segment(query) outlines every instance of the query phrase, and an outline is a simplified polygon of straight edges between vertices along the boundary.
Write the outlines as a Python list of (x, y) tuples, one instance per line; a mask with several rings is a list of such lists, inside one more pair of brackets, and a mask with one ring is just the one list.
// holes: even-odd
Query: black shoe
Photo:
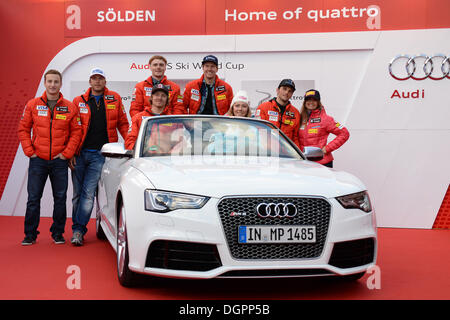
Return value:
[(52, 235), (53, 240), (55, 244), (63, 244), (65, 243), (65, 239), (64, 238), (61, 234), (56, 234), (58, 235)]
[(31, 245), (36, 243), (36, 238), (31, 236), (26, 236), (22, 242), (21, 244), (24, 246), (26, 246)]

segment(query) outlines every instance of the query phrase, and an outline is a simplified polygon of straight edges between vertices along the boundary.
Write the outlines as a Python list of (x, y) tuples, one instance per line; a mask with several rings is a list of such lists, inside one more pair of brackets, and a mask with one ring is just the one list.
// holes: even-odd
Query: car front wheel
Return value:
[(117, 262), (118, 278), (121, 285), (127, 287), (133, 287), (136, 283), (137, 274), (130, 270), (128, 266), (129, 260), (128, 248), (127, 233), (125, 214), (125, 210), (123, 204), (122, 204), (120, 209), (119, 216), (117, 235)]

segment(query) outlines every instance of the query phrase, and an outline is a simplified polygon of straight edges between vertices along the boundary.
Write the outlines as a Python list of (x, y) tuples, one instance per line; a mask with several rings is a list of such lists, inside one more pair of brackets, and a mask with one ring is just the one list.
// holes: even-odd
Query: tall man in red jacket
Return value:
[(63, 98), (60, 89), (62, 85), (62, 74), (56, 70), (48, 70), (44, 76), (45, 91), (43, 95), (27, 102), (19, 124), (18, 133), (23, 150), (26, 156), (30, 157), (28, 172), (28, 182), (27, 187), (28, 197), (24, 227), (25, 237), (21, 245), (30, 245), (36, 242), (40, 217), (40, 203), (47, 178), (50, 178), (54, 200), (53, 223), (50, 229), (55, 244), (62, 244), (66, 242), (63, 236), (66, 219), (66, 199), (68, 183), (68, 160), (73, 157), (81, 138), (81, 127), (78, 110), (73, 103)]
[(82, 95), (75, 98), (73, 102), (78, 108), (80, 112), (82, 128), (82, 139), (74, 159), (69, 163), (72, 170), (73, 194), (72, 202), (73, 206), (72, 217), (73, 223), (72, 227), (73, 235), (71, 243), (77, 246), (83, 245), (83, 238), (87, 230), (86, 226), (89, 221), (93, 207), (97, 186), (105, 159), (100, 152), (101, 148), (105, 143), (118, 141), (117, 129), (125, 140), (129, 125), (124, 107), (120, 95), (106, 87), (106, 79), (104, 71), (98, 67), (91, 70), (89, 82), (90, 88)]
[(184, 114), (183, 101), (183, 97), (180, 93), (180, 87), (174, 82), (167, 79), (165, 73), (167, 65), (167, 61), (163, 56), (155, 55), (150, 58), (149, 63), (151, 72), (151, 76), (145, 80), (138, 83), (134, 88), (133, 97), (130, 107), (130, 114), (131, 118), (138, 113), (144, 110), (145, 101), (151, 96), (153, 86), (160, 83), (166, 86), (169, 92), (169, 101), (168, 112), (171, 114)]
[(201, 78), (190, 82), (186, 85), (183, 98), (184, 112), (191, 114), (201, 114), (224, 115), (229, 109), (233, 96), (233, 92), (231, 86), (217, 76), (218, 68), (218, 58), (212, 55), (207, 55), (202, 62), (202, 66), (203, 74)]
[(269, 121), (276, 126), (298, 146), (298, 132), (300, 125), (300, 112), (289, 102), (295, 90), (295, 83), (290, 79), (283, 79), (280, 83), (276, 91), (277, 95), (275, 98), (261, 104), (257, 109), (254, 117)]

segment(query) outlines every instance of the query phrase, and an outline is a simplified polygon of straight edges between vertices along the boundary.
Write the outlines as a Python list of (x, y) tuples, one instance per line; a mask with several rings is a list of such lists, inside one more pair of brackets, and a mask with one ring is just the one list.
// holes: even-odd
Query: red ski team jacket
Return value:
[[(150, 76), (149, 78), (143, 81), (138, 83), (135, 87), (132, 101), (130, 107), (130, 114), (131, 118), (138, 113), (143, 111), (145, 108), (145, 103), (151, 95), (151, 91), (153, 87), (152, 77)], [(184, 114), (183, 97), (180, 93), (180, 87), (175, 83), (169, 80), (164, 76), (160, 83), (164, 84), (168, 88), (169, 92), (169, 112), (172, 114)]]
[(34, 153), (40, 158), (46, 160), (52, 160), (60, 153), (68, 159), (73, 157), (77, 149), (80, 142), (82, 132), (79, 113), (77, 108), (73, 103), (68, 100), (64, 99), (61, 93), (53, 111), (47, 106), (47, 96), (45, 91), (42, 96), (29, 100), (26, 105), (21, 119), (19, 124), (18, 135), (24, 152), (26, 156), (31, 157)]
[[(129, 128), (129, 124), (124, 107), (123, 108), (122, 100), (119, 94), (113, 91), (109, 90), (105, 86), (104, 95), (104, 100), (106, 119), (107, 133), (109, 142), (118, 142), (118, 135), (116, 129), (118, 129), (122, 137), (126, 140), (127, 133)], [(78, 154), (84, 142), (89, 128), (91, 116), (91, 112), (88, 104), (91, 88), (89, 88), (86, 93), (75, 98), (73, 102), (78, 108), (80, 114), (82, 127), (82, 137), (76, 153)]]
[(298, 134), (297, 134), (300, 124), (300, 113), (293, 105), (289, 103), (286, 107), (285, 111), (283, 115), (281, 115), (281, 111), (276, 102), (275, 98), (270, 100), (259, 105), (255, 113), (255, 117), (260, 119), (269, 121), (276, 126), (287, 136), (296, 144), (298, 145)]
[[(319, 108), (312, 111), (306, 125), (299, 128), (298, 135), (299, 147), (303, 152), (305, 146), (312, 146), (321, 148), (326, 147), (327, 152), (324, 156), (318, 163), (325, 164), (333, 160), (332, 152), (342, 146), (349, 138), (349, 131), (343, 126), (326, 113), (324, 109), (319, 109)], [(328, 137), (330, 133), (337, 136), (329, 143), (327, 143)]]
[[(202, 96), (200, 92), (204, 77), (204, 75), (199, 79), (188, 82), (185, 89), (183, 98), (184, 110), (184, 114), (197, 114), (200, 110), (201, 104), (201, 100)], [(218, 114), (223, 115), (229, 110), (230, 105), (233, 98), (233, 92), (232, 88), (229, 84), (222, 80), (216, 75), (214, 93), (215, 102)]]

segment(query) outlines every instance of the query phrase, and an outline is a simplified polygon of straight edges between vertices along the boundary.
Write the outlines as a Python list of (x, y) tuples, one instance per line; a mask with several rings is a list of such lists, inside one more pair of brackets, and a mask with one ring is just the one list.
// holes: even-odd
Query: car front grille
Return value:
[[(328, 201), (322, 198), (302, 197), (226, 197), (221, 200), (218, 205), (218, 210), (227, 242), (232, 257), (236, 259), (270, 259), (274, 260), (287, 259), (310, 259), (319, 257), (323, 250), (327, 236), (331, 212), (331, 206)], [(314, 225), (316, 228), (316, 243), (311, 243), (249, 244), (242, 244), (238, 243), (238, 227), (246, 225)], [(297, 209), (297, 216), (290, 218), (261, 218), (256, 211), (256, 207), (261, 203), (291, 203), (295, 205)]]

